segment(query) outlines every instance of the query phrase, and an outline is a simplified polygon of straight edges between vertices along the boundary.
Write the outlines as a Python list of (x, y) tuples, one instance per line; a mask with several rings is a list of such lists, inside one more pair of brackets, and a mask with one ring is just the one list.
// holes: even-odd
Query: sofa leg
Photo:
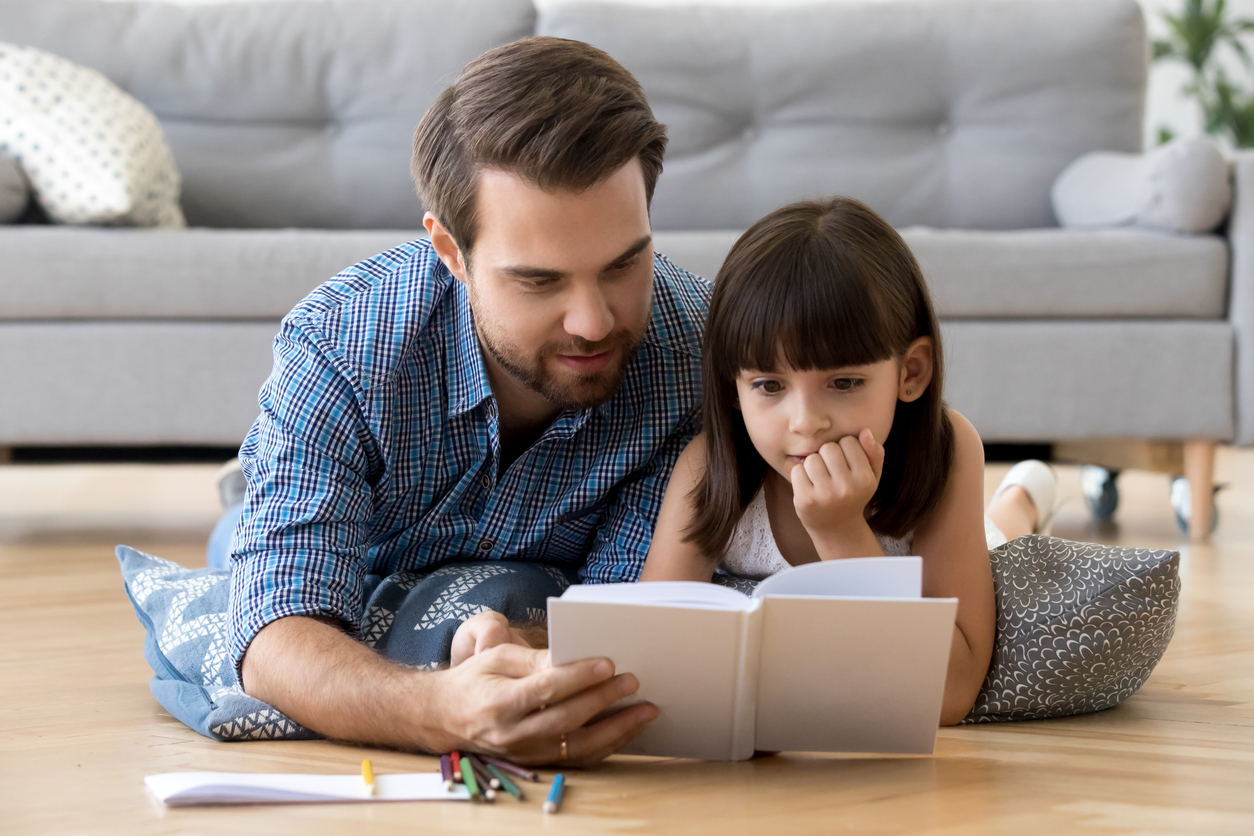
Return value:
[(11, 447), (0, 445), (0, 464), (7, 464), (12, 462), (13, 458), (13, 451)]
[(1191, 439), (1184, 443), (1184, 472), (1189, 484), (1192, 504), (1189, 526), (1190, 540), (1195, 543), (1204, 543), (1209, 541), (1213, 498), (1213, 481), (1216, 444), (1213, 440)]

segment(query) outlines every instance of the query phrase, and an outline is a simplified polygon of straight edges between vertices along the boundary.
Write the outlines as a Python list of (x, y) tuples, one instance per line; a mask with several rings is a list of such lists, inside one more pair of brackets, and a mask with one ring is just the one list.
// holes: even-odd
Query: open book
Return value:
[(931, 753), (935, 743), (958, 599), (921, 598), (922, 560), (917, 557), (882, 557), (820, 562), (790, 568), (761, 581), (751, 597), (726, 587), (707, 583), (675, 582), (571, 586), (561, 597), (548, 600), (550, 650), (554, 665), (600, 655), (614, 660), (618, 672), (632, 672), (641, 687), (629, 700), (657, 704), (661, 714), (623, 753), (725, 760), (746, 759), (758, 750)]

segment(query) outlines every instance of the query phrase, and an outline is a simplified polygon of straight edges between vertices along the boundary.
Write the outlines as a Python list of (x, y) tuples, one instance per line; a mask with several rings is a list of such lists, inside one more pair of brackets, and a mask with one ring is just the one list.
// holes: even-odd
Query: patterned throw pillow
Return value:
[[(121, 545), (116, 549), (128, 595), (146, 632), (144, 655), (155, 673), (149, 687), (168, 712), (198, 732), (217, 740), (309, 739), (317, 736), (274, 708), (245, 694), (226, 652), (229, 571), (221, 569), (190, 569)], [(417, 668), (432, 669), (447, 664), (453, 635), (464, 619), (486, 610), (502, 612), (514, 623), (541, 621), (546, 617), (545, 602), (549, 596), (560, 596), (574, 577), (553, 566), (510, 562), (452, 563), (427, 573), (403, 572), (384, 578), (366, 577), (367, 597), (362, 640), (388, 658)]]
[(149, 227), (182, 227), (186, 225), (179, 205), (180, 177), (160, 124), (153, 113), (98, 72), (33, 48), (0, 43), (0, 147), (18, 161), (40, 204), (54, 222), (69, 224), (100, 224)]
[(1180, 588), (1178, 551), (1110, 547), (1036, 535), (1020, 538), (991, 551), (998, 614), (996, 643), (989, 673), (965, 724), (1040, 719), (1088, 713), (1111, 707), (1128, 698), (1142, 686), (1162, 656), (1173, 636)]

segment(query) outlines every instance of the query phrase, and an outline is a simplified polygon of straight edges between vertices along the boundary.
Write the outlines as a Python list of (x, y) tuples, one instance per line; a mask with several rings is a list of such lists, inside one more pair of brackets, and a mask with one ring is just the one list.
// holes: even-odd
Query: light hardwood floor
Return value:
[[(1175, 638), (1166, 656), (1142, 691), (1114, 710), (1072, 719), (940, 730), (935, 757), (844, 757), (787, 755), (734, 764), (616, 757), (598, 769), (571, 773), (565, 810), (547, 818), (539, 812), (543, 794), (533, 784), (526, 803), (349, 805), (167, 810), (146, 794), (143, 775), (173, 770), (353, 772), (366, 755), (380, 772), (435, 770), (434, 758), (320, 742), (215, 743), (199, 736), (166, 714), (148, 691), (149, 670), (141, 653), (143, 634), (123, 591), (112, 547), (121, 541), (191, 566), (203, 564), (203, 542), (217, 512), (210, 467), (0, 466), (0, 826), (0, 833), (220, 834), (449, 832), (454, 833), (734, 833), (1125, 834), (1254, 834), (1254, 451), (1220, 450), (1216, 479), (1231, 485), (1220, 497), (1221, 525), (1210, 546), (1188, 546), (1174, 526), (1164, 476), (1128, 472), (1122, 479), (1123, 504), (1114, 527), (1088, 525), (1074, 468), (1060, 469), (1066, 503), (1053, 533), (1063, 537), (1181, 550), (1184, 594)], [(990, 494), (1006, 468), (989, 466), (986, 477)]]

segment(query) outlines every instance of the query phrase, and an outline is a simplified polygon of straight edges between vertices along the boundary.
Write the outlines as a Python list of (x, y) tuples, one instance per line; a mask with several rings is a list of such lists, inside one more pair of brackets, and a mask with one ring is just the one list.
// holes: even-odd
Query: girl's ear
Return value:
[(927, 335), (914, 340), (901, 358), (898, 399), (904, 402), (912, 402), (920, 398), (932, 379), (934, 367), (933, 362), (933, 339)]

